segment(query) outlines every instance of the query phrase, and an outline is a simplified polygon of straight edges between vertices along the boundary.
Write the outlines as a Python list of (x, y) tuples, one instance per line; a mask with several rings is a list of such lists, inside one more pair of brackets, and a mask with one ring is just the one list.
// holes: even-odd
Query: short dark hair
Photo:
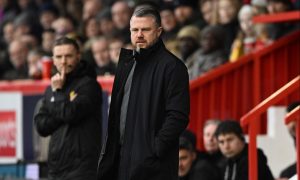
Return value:
[(232, 133), (234, 134), (244, 142), (245, 142), (245, 138), (243, 132), (243, 131), (239, 123), (240, 122), (238, 122), (234, 120), (224, 120), (226, 121), (222, 121), (218, 126), (215, 133), (215, 137), (217, 138), (221, 135), (231, 134)]
[(132, 17), (134, 16), (137, 17), (145, 17), (149, 16), (154, 18), (157, 25), (159, 28), (161, 25), (161, 19), (160, 14), (157, 8), (154, 8), (156, 7), (149, 4), (142, 4), (144, 5), (137, 6), (134, 11)]
[(61, 45), (70, 45), (74, 46), (78, 53), (79, 51), (80, 53), (80, 48), (77, 42), (76, 41), (76, 40), (70, 38), (63, 36), (65, 37), (62, 37), (56, 40), (54, 43), (53, 47)]
[(185, 130), (181, 133), (180, 137), (186, 138), (192, 145), (195, 150), (196, 148), (196, 136), (192, 131), (185, 129), (187, 130)]
[(184, 137), (180, 137), (179, 140), (179, 150), (186, 150), (191, 152), (195, 152), (195, 148), (192, 143), (188, 138)]

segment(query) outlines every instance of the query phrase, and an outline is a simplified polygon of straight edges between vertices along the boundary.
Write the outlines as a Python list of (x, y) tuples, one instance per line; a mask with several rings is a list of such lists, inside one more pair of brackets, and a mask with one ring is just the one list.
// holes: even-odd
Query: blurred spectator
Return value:
[(5, 10), (7, 6), (7, 0), (1, 0), (0, 3), (0, 21), (1, 23), (4, 18)]
[(180, 137), (179, 142), (179, 165), (178, 172), (179, 180), (199, 180), (197, 179), (206, 180), (219, 180), (218, 173), (211, 163), (205, 159), (203, 159), (203, 157), (201, 153), (197, 153), (195, 146), (196, 142), (195, 141), (196, 137), (195, 136), (192, 132), (185, 130)]
[(42, 48), (46, 55), (51, 56), (52, 56), (52, 49), (55, 39), (56, 36), (55, 31), (54, 29), (47, 29), (43, 31), (42, 36)]
[[(297, 173), (296, 166), (297, 168), (297, 164), (295, 161), (294, 163), (290, 165), (281, 171), (280, 176), (281, 179), (279, 180), (287, 180), (292, 177)], [(294, 143), (296, 147), (296, 123), (297, 122), (293, 121), (289, 123), (288, 122), (287, 127), (289, 132), (294, 142)], [(299, 106), (300, 106), (300, 101), (298, 101), (290, 104), (289, 105), (287, 108), (287, 113), (291, 112), (293, 110)]]
[(173, 54), (177, 57), (180, 58), (181, 58), (181, 54), (179, 48), (179, 43), (177, 39), (173, 40), (169, 39), (171, 40), (166, 41), (165, 44), (166, 48)]
[[(249, 175), (248, 170), (248, 145), (245, 141), (244, 135), (241, 127), (237, 121), (227, 120), (221, 122), (218, 127), (215, 133), (216, 139), (217, 137), (219, 147), (222, 153), (227, 159), (224, 177), (224, 180), (248, 180)], [(273, 176), (267, 163), (267, 158), (264, 154), (262, 150), (258, 149), (257, 152), (258, 180), (274, 180)]]
[(102, 7), (101, 1), (97, 0), (88, 0), (90, 1), (85, 1), (83, 5), (83, 11), (82, 20), (85, 21), (93, 17), (95, 17), (98, 12), (101, 11)]
[(86, 39), (87, 40), (100, 35), (100, 27), (98, 22), (96, 18), (94, 17), (92, 17), (84, 21), (83, 28), (83, 35)]
[(29, 51), (27, 59), (28, 68), (28, 72), (29, 78), (34, 79), (41, 79), (42, 77), (42, 69), (41, 60), (44, 55), (43, 51), (38, 49), (34, 49), (30, 51)]
[(197, 1), (193, 0), (174, 0), (173, 2), (175, 7), (174, 12), (177, 22), (179, 23), (182, 28), (182, 26), (191, 25), (195, 25), (201, 28), (204, 26), (202, 19), (200, 15), (200, 12), (196, 11), (197, 5)]
[(3, 27), (3, 23), (5, 23), (7, 21), (11, 21), (16, 17), (19, 12), (19, 10), (15, 1), (7, 0), (1, 0), (0, 3), (0, 29), (4, 28)]
[(267, 0), (251, 0), (252, 11), (253, 11), (254, 16), (258, 15), (267, 14)]
[(74, 24), (78, 23), (82, 21), (83, 13), (83, 4), (82, 0), (68, 0), (66, 6), (66, 11), (62, 11), (64, 12), (60, 14), (69, 14), (72, 18), (73, 20), (74, 18)]
[(1, 43), (0, 41), (1, 45), (0, 44), (1, 49), (0, 52), (7, 49), (7, 47), (12, 41), (14, 37), (14, 25), (12, 21), (8, 21), (4, 23), (3, 28), (3, 36), (1, 38)]
[(226, 62), (227, 58), (224, 49), (224, 37), (225, 35), (222, 28), (218, 26), (208, 26), (203, 29), (203, 30), (201, 34), (201, 48), (196, 51), (187, 59), (186, 64), (187, 67), (189, 72), (189, 77), (190, 79), (194, 79), (200, 75), (201, 75), (206, 72)]
[(56, 7), (51, 3), (44, 3), (46, 4), (42, 4), (42, 6), (40, 8), (40, 14), (39, 19), (40, 23), (45, 31), (46, 28), (47, 29), (51, 28), (52, 23), (56, 20), (59, 14), (59, 13)]
[(7, 69), (7, 68), (11, 66), (11, 65), (9, 61), (8, 47), (11, 42), (13, 41), (14, 29), (14, 25), (12, 21), (5, 21), (3, 27), (3, 36), (1, 36), (0, 43), (0, 80), (3, 74)]
[(219, 175), (223, 174), (223, 173), (225, 166), (225, 159), (219, 149), (217, 140), (215, 136), (215, 133), (218, 126), (221, 122), (220, 120), (216, 119), (210, 119), (205, 122), (203, 130), (203, 141), (207, 156), (208, 160), (214, 164), (216, 168), (218, 168)]
[(7, 45), (12, 42), (13, 38), (14, 40), (14, 35), (15, 27), (13, 22), (12, 21), (8, 21), (4, 24), (3, 29), (3, 39), (6, 45)]
[(124, 44), (122, 40), (119, 38), (111, 38), (109, 42), (109, 53), (111, 61), (113, 62), (116, 67), (117, 67), (117, 66), (119, 59), (120, 51)]
[(267, 45), (270, 44), (270, 41), (267, 34), (266, 30), (266, 26), (263, 24), (254, 24), (252, 20), (252, 19), (255, 14), (254, 14), (252, 6), (248, 5), (244, 5), (241, 9), (238, 15), (240, 25), (241, 29), (232, 45), (230, 57), (230, 61), (233, 62), (235, 61), (241, 56), (252, 52), (258, 50)]
[(175, 16), (173, 12), (173, 8), (171, 4), (165, 4), (161, 7), (160, 12), (161, 20), (161, 24), (163, 29), (163, 33), (162, 33), (161, 37), (163, 40), (165, 42), (169, 40), (176, 39), (176, 36), (179, 30), (179, 27), (176, 20)]
[(26, 11), (18, 15), (14, 21), (14, 38), (18, 39), (19, 38), (23, 35), (26, 34), (34, 34), (39, 40), (42, 30), (42, 29), (39, 23), (38, 19), (35, 14), (31, 12)]
[[(99, 25), (100, 32), (103, 36), (108, 37), (112, 36), (113, 33), (122, 33), (117, 31), (116, 32), (115, 27), (114, 22), (113, 22), (110, 8), (105, 8), (99, 13), (98, 13), (96, 17)], [(122, 36), (124, 36), (123, 33)]]
[(109, 54), (109, 50), (108, 41), (105, 37), (101, 36), (103, 37), (98, 37), (92, 40), (91, 48), (96, 65), (96, 72), (98, 76), (101, 75), (114, 75), (116, 67), (115, 66), (110, 59)]
[(197, 50), (200, 46), (200, 30), (196, 27), (191, 25), (181, 28), (177, 35), (178, 45), (179, 46), (180, 58), (185, 62), (187, 58)]
[(275, 14), (288, 11), (292, 10), (293, 8), (292, 2), (289, 0), (269, 0), (267, 5), (267, 9), (269, 14)]
[(39, 44), (39, 41), (35, 35), (31, 34), (25, 34), (21, 36), (20, 39), (23, 43), (24, 42), (29, 50), (33, 49), (38, 48)]
[(130, 30), (129, 25), (130, 19), (132, 12), (126, 1), (117, 1), (111, 6), (112, 19), (115, 25), (115, 26), (120, 33), (121, 34), (123, 35), (123, 39), (125, 43), (125, 44), (130, 43)]
[(204, 20), (206, 24), (211, 25), (216, 25), (218, 20), (217, 17), (217, 11), (218, 9), (217, 4), (218, 6), (217, 0), (199, 0), (199, 8), (202, 14)]
[(3, 75), (2, 79), (9, 80), (21, 79), (25, 79), (28, 78), (28, 70), (26, 62), (27, 61), (28, 49), (25, 43), (19, 40), (13, 40), (9, 46), (9, 58), (11, 66), (7, 68)]
[(38, 9), (36, 4), (34, 0), (17, 0), (17, 4), (20, 9), (21, 12), (29, 11), (36, 12), (37, 10)]
[(69, 33), (75, 32), (75, 25), (71, 16), (67, 15), (63, 16), (61, 16), (56, 19), (52, 24), (51, 27), (55, 30), (56, 34), (56, 39), (60, 38), (60, 37), (64, 36)]
[(231, 46), (235, 38), (237, 33), (239, 30), (239, 25), (237, 17), (237, 15), (241, 6), (241, 1), (239, 0), (219, 0), (218, 3), (218, 14), (219, 22), (224, 29), (224, 34), (226, 34), (225, 39), (225, 46), (224, 46), (226, 54), (228, 55), (230, 54)]
[[(276, 23), (272, 24), (269, 25), (268, 34), (269, 34), (271, 39), (275, 40), (287, 34), (295, 29), (295, 24), (290, 22), (284, 22), (280, 23)], [(289, 11), (291, 11), (293, 8), (292, 2), (289, 0), (269, 0), (268, 3), (267, 7), (269, 14), (274, 14), (281, 13)]]

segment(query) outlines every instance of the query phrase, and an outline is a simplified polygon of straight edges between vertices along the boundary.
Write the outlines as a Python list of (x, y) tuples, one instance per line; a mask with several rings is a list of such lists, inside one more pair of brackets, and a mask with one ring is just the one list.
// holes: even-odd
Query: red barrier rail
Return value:
[[(212, 118), (227, 119), (239, 119), (256, 105), (269, 96), (285, 84), (300, 74), (300, 30), (278, 40), (271, 45), (255, 53), (244, 56), (234, 63), (228, 63), (215, 69), (200, 77), (190, 82), (190, 91), (191, 109), (189, 129), (196, 133), (197, 139), (197, 147), (203, 149), (202, 131), (204, 122), (208, 119)], [(282, 105), (287, 105), (291, 100), (299, 98), (299, 93), (293, 93), (289, 97), (278, 103)], [(266, 121), (261, 121), (258, 125), (258, 132), (264, 132), (266, 128)], [(264, 120), (265, 115), (263, 115)]]
[(296, 153), (297, 159), (297, 170), (298, 178), (299, 180), (300, 170), (300, 106), (299, 106), (292, 111), (286, 115), (285, 119), (285, 123), (287, 124), (293, 121), (295, 121), (296, 125), (296, 143), (297, 155)]
[[(263, 113), (272, 105), (274, 105), (292, 93), (296, 91), (299, 93), (300, 87), (300, 75), (298, 75), (298, 76), (278, 90), (270, 96), (256, 106), (248, 113), (241, 118), (241, 123), (242, 127), (247, 127), (248, 125), (249, 143), (248, 149), (249, 155), (248, 153), (249, 165), (249, 180), (257, 180), (258, 171), (257, 167), (257, 150), (256, 137), (258, 133), (257, 129), (258, 129), (259, 120), (259, 116)], [(298, 129), (297, 133), (299, 133), (300, 132)], [(298, 148), (297, 146), (297, 150), (298, 152)]]
[(295, 21), (299, 21), (300, 19), (300, 12), (299, 10), (297, 11), (292, 11), (286, 12), (275, 14), (270, 14), (257, 16), (253, 17), (253, 21), (256, 23), (276, 23), (280, 22)]
[[(47, 86), (49, 86), (50, 82), (49, 80), (17, 80), (13, 81), (0, 81), (0, 91), (19, 91), (26, 95), (43, 94)], [(97, 80), (101, 85), (103, 90), (111, 94), (113, 82), (114, 78), (113, 76), (99, 76), (97, 79)]]

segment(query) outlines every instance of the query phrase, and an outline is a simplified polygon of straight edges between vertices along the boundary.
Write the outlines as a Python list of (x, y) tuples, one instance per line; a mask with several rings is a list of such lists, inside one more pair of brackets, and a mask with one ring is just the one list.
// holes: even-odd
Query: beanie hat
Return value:
[(177, 35), (177, 37), (178, 39), (183, 38), (189, 37), (193, 39), (198, 43), (200, 40), (200, 31), (197, 27), (190, 25), (186, 26), (183, 26), (185, 27), (181, 28)]

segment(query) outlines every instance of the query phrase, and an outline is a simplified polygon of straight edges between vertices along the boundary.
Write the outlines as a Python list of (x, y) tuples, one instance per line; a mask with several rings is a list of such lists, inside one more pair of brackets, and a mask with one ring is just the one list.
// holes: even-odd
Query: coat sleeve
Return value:
[(158, 132), (155, 141), (156, 155), (159, 157), (163, 157), (167, 154), (169, 150), (174, 148), (174, 147), (178, 146), (178, 141), (179, 137), (182, 132), (186, 127), (188, 123), (189, 115), (189, 82), (187, 70), (184, 64), (180, 62), (176, 62), (173, 66), (169, 66), (166, 71), (165, 80), (164, 94), (165, 98), (165, 113), (164, 122), (161, 128)]
[[(53, 117), (60, 120), (64, 123), (71, 124), (76, 124), (80, 123), (80, 121), (84, 120), (86, 116), (96, 115), (95, 112), (101, 112), (102, 91), (99, 85), (96, 81), (92, 82), (91, 80), (87, 80), (87, 82), (83, 84), (79, 87), (72, 91), (68, 94), (59, 91), (53, 93), (54, 99), (53, 106), (51, 106), (50, 112)], [(70, 97), (73, 96), (73, 98)]]
[(48, 108), (46, 104), (46, 99), (44, 98), (37, 103), (35, 110), (34, 123), (37, 131), (41, 136), (45, 137), (51, 135), (55, 130), (61, 126), (62, 122), (56, 119), (49, 113)]

